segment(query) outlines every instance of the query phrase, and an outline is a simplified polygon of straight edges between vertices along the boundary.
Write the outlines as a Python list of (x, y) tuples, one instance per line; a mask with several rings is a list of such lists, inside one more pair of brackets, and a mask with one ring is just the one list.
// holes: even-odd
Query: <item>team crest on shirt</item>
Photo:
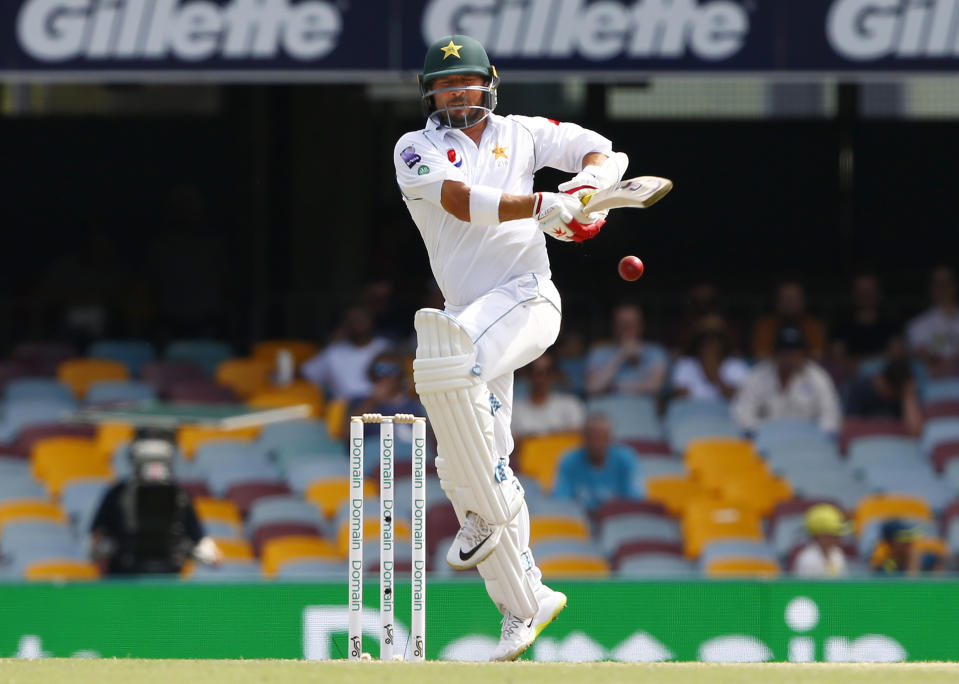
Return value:
[(495, 148), (493, 148), (492, 153), (494, 156), (494, 165), (497, 167), (503, 167), (508, 166), (508, 159), (507, 148), (502, 146), (498, 142)]
[(454, 148), (449, 148), (447, 152), (447, 156), (449, 161), (457, 168), (461, 167), (463, 159), (457, 157), (456, 152)]
[(410, 145), (400, 152), (400, 156), (404, 163), (410, 168), (411, 168), (421, 161), (421, 156), (416, 153), (413, 145)]

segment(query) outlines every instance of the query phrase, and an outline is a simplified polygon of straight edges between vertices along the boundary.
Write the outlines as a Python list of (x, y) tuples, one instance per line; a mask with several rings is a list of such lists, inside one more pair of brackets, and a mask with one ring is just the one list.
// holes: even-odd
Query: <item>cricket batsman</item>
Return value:
[[(509, 662), (523, 654), (566, 605), (567, 596), (544, 585), (529, 546), (529, 517), (522, 486), (508, 465), (513, 445), (510, 428), (514, 372), (540, 356), (558, 337), (561, 319), (560, 295), (552, 282), (544, 234), (563, 241), (579, 242), (596, 236), (605, 222), (605, 212), (583, 215), (581, 196), (619, 183), (629, 161), (624, 153), (613, 153), (610, 140), (578, 125), (539, 117), (494, 115), (499, 78), (482, 44), (465, 35), (451, 35), (428, 47), (419, 81), (426, 121), (424, 129), (404, 134), (395, 146), (393, 158), (401, 194), (426, 246), (432, 272), (445, 298), (445, 310), (419, 309), (414, 322), (418, 340), (414, 370), (415, 387), (431, 421), (438, 442), (437, 472), (462, 526), (446, 556), (453, 569), (478, 568), (490, 596), (503, 615), (501, 638), (490, 659)], [(533, 192), (534, 172), (548, 166), (576, 175), (553, 192)]]

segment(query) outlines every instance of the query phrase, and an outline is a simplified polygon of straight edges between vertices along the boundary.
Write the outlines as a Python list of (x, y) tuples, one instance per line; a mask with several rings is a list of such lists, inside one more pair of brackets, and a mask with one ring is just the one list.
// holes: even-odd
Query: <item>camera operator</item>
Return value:
[(147, 434), (139, 436), (130, 445), (129, 454), (132, 465), (132, 476), (117, 483), (106, 492), (91, 525), (91, 544), (94, 561), (105, 562), (107, 573), (111, 575), (178, 573), (191, 555), (204, 563), (218, 565), (223, 556), (212, 538), (204, 536), (189, 494), (177, 485), (173, 476), (174, 444), (169, 440)]

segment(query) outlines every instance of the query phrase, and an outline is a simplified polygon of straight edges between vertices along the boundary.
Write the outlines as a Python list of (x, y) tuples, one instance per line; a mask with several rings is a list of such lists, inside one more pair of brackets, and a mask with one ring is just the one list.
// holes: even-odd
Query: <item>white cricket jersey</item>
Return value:
[(603, 136), (572, 123), (560, 123), (546, 118), (512, 115), (504, 117), (491, 114), (478, 146), (461, 130), (435, 126), (403, 135), (394, 148), (394, 159), (397, 181), (408, 209), (424, 240), (433, 274), (449, 306), (462, 306), (524, 274), (550, 275), (544, 235), (533, 218), (503, 222), (497, 225), (479, 225), (460, 221), (441, 206), (441, 188), (445, 180), (460, 181), (470, 186), (481, 185), (494, 187), (508, 194), (523, 195), (533, 193), (533, 173), (546, 166), (573, 173), (581, 170), (583, 157), (592, 152), (612, 154), (611, 142)]

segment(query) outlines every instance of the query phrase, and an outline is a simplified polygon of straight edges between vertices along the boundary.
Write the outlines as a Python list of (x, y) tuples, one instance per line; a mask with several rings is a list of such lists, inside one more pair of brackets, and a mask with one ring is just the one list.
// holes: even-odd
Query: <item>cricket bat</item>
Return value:
[(641, 176), (621, 181), (609, 188), (585, 195), (581, 199), (584, 206), (583, 213), (587, 214), (608, 209), (625, 207), (640, 208), (648, 208), (664, 197), (673, 188), (673, 183), (669, 179), (652, 176)]

